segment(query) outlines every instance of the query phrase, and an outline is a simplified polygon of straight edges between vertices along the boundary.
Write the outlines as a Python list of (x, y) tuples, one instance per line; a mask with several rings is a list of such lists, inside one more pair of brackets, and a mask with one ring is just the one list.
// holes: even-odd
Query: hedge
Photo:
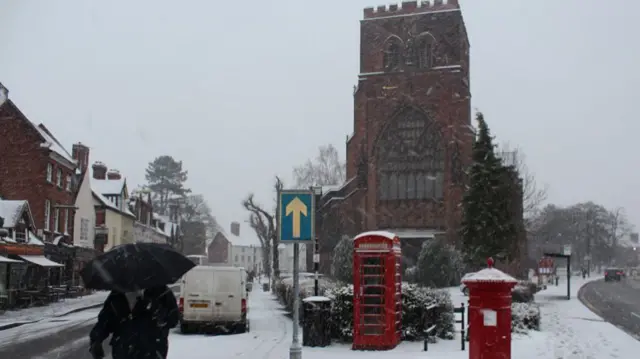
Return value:
[[(424, 339), (426, 307), (435, 303), (435, 323), (436, 327), (433, 335), (442, 339), (453, 339), (461, 324), (455, 324), (454, 307), (448, 289), (427, 288), (412, 284), (402, 283), (402, 299), (403, 303), (402, 326), (404, 340), (420, 340)], [(320, 281), (320, 294), (332, 298), (331, 314), (330, 318), (332, 338), (344, 342), (351, 342), (353, 333), (353, 285), (340, 285), (323, 277)], [(525, 333), (531, 330), (540, 330), (540, 310), (538, 305), (530, 301), (518, 302), (514, 300), (512, 304), (512, 332), (519, 333)], [(293, 308), (293, 292), (290, 282), (285, 279), (276, 283), (276, 294), (280, 302), (290, 312)], [(313, 294), (314, 280), (300, 280), (300, 300)], [(522, 297), (528, 299), (534, 297), (528, 294), (532, 287), (522, 282), (514, 290)]]

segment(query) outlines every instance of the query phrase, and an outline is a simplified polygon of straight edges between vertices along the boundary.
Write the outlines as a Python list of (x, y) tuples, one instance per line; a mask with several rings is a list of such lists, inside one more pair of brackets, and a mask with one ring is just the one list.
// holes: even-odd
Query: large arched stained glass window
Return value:
[(445, 148), (441, 131), (437, 123), (420, 110), (413, 108), (408, 108), (401, 111), (394, 117), (381, 135), (377, 142), (378, 198), (383, 201), (390, 200), (403, 200), (442, 199), (444, 195)]

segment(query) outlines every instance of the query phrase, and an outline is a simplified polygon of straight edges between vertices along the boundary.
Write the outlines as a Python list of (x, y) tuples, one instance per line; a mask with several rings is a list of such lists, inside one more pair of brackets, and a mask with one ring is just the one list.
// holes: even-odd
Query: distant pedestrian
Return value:
[(585, 279), (587, 275), (587, 271), (586, 268), (583, 267), (582, 270), (582, 275), (583, 279)]
[(179, 313), (176, 299), (172, 291), (165, 285), (144, 290), (124, 293), (112, 291), (107, 298), (98, 316), (98, 321), (90, 333), (90, 352), (94, 359), (104, 359), (103, 341), (111, 335), (112, 359), (166, 359), (168, 352), (168, 338), (170, 329), (175, 327), (179, 321)]

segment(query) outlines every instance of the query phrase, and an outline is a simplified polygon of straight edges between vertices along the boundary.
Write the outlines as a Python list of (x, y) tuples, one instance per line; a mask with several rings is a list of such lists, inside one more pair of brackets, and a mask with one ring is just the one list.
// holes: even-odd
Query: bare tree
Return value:
[(345, 163), (341, 161), (337, 149), (331, 144), (323, 146), (320, 146), (318, 156), (313, 160), (307, 160), (303, 165), (295, 167), (293, 171), (293, 175), (298, 188), (307, 188), (311, 186), (334, 185), (342, 184), (345, 180), (346, 172), (346, 168)]
[[(277, 204), (274, 212), (270, 212), (264, 209), (264, 207), (254, 201), (254, 194), (250, 193), (242, 203), (243, 207), (250, 212), (250, 224), (256, 233), (261, 242), (270, 244), (271, 255), (274, 278), (272, 278), (272, 289), (276, 278), (280, 277), (279, 264), (279, 255), (278, 248), (279, 244), (278, 232), (277, 213), (279, 213), (279, 209)], [(274, 187), (277, 195), (283, 188), (283, 183), (280, 178), (276, 176)]]
[(504, 163), (514, 167), (522, 180), (523, 190), (523, 210), (526, 224), (528, 228), (530, 225), (529, 221), (538, 211), (543, 202), (547, 199), (548, 185), (540, 186), (536, 180), (534, 173), (528, 167), (526, 163), (526, 157), (523, 151), (517, 147), (511, 147), (508, 143), (504, 143), (498, 151), (498, 155), (502, 158)]

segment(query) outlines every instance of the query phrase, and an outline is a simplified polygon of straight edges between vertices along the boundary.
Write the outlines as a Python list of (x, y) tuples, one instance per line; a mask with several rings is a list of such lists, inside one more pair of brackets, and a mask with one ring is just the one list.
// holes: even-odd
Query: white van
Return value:
[(193, 328), (201, 326), (224, 326), (238, 333), (243, 333), (249, 330), (249, 323), (247, 317), (246, 271), (242, 268), (235, 267), (207, 266), (199, 265), (190, 270), (182, 279), (179, 301), (179, 307), (181, 314), (180, 328), (183, 333), (188, 333)]

